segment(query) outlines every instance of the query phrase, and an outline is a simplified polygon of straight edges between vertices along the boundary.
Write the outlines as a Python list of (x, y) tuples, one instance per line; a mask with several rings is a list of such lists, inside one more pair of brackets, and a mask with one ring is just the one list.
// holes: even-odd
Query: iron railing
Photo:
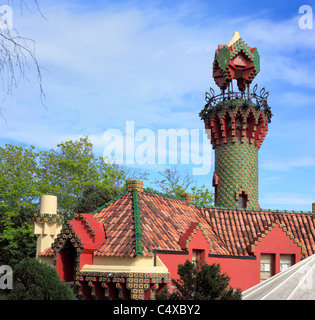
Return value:
[(265, 88), (262, 88), (258, 94), (256, 93), (258, 88), (257, 83), (253, 88), (252, 92), (249, 91), (249, 85), (247, 91), (248, 92), (236, 92), (229, 90), (226, 92), (222, 89), (221, 94), (215, 95), (215, 92), (211, 87), (209, 91), (205, 93), (205, 97), (206, 103), (204, 109), (199, 113), (200, 117), (204, 120), (209, 112), (213, 111), (214, 109), (218, 109), (224, 105), (228, 101), (230, 101), (230, 105), (233, 106), (233, 102), (237, 106), (241, 102), (244, 109), (254, 102), (255, 108), (264, 110), (268, 118), (269, 123), (270, 122), (272, 115), (270, 107), (268, 106), (267, 99), (269, 95), (269, 92), (265, 91)]

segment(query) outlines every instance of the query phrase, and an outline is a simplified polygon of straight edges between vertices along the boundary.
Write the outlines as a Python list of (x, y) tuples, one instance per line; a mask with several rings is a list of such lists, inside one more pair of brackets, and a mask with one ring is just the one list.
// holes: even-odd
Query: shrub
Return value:
[(76, 296), (73, 291), (65, 282), (61, 282), (56, 270), (52, 267), (38, 261), (34, 258), (25, 258), (18, 263), (13, 269), (13, 289), (0, 292), (0, 299), (13, 300), (77, 300)]
[(229, 286), (230, 278), (225, 274), (220, 274), (220, 264), (211, 264), (211, 265), (200, 262), (196, 265), (187, 260), (183, 266), (181, 263), (178, 267), (178, 274), (181, 278), (178, 280), (172, 279), (172, 281), (176, 287), (173, 293), (169, 293), (166, 291), (162, 292), (160, 296), (157, 296), (157, 299), (162, 300), (241, 300), (241, 292), (239, 289), (235, 290)]

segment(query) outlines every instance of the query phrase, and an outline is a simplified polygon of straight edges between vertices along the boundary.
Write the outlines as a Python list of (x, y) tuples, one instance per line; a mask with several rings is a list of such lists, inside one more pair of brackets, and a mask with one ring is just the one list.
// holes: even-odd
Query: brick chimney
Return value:
[(128, 180), (127, 183), (127, 191), (131, 192), (135, 190), (139, 192), (143, 192), (143, 185), (144, 185), (143, 181), (137, 180)]
[(195, 202), (195, 195), (190, 193), (183, 193), (185, 194), (181, 194), (180, 197), (184, 198), (187, 202), (189, 204), (194, 204)]

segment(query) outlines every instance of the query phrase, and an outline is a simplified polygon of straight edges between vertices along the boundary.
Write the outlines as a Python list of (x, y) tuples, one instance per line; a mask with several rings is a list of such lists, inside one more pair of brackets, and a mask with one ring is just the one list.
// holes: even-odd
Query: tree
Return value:
[(0, 264), (4, 263), (12, 265), (26, 256), (34, 256), (36, 247), (36, 239), (32, 231), (32, 218), (37, 206), (39, 195), (36, 182), (37, 170), (37, 161), (38, 154), (33, 146), (27, 147), (23, 145), (18, 146), (6, 144), (4, 148), (0, 147), (0, 253)]
[(36, 245), (36, 237), (33, 233), (33, 214), (39, 211), (39, 204), (40, 196), (44, 194), (52, 194), (58, 196), (58, 212), (69, 218), (73, 217), (79, 204), (87, 195), (88, 188), (94, 188), (103, 198), (98, 199), (104, 203), (97, 202), (93, 205), (92, 195), (89, 202), (93, 210), (102, 205), (120, 193), (125, 186), (125, 173), (121, 168), (101, 157), (97, 158), (93, 152), (93, 145), (86, 136), (77, 141), (69, 141), (59, 144), (57, 150), (43, 151), (36, 151), (35, 146), (15, 145), (6, 144), (4, 148), (0, 146), (0, 264), (6, 264), (12, 266), (25, 257), (35, 257)]
[(58, 198), (58, 205), (60, 212), (69, 218), (73, 217), (79, 202), (82, 203), (82, 197), (86, 196), (88, 192), (97, 190), (102, 194), (106, 194), (106, 198), (112, 198), (120, 193), (125, 183), (126, 176), (124, 171), (117, 165), (109, 162), (102, 157), (96, 157), (93, 152), (93, 145), (89, 140), (87, 136), (85, 136), (76, 141), (71, 140), (57, 145), (58, 149), (42, 152), (40, 156), (40, 166), (39, 189), (42, 194), (55, 194)]
[(160, 189), (161, 187), (162, 192), (172, 195), (180, 197), (184, 193), (190, 188), (192, 193), (195, 195), (195, 204), (199, 206), (209, 206), (213, 204), (214, 197), (212, 192), (203, 185), (202, 184), (201, 188), (197, 187), (195, 180), (187, 173), (184, 174), (178, 171), (176, 167), (170, 167), (172, 168), (167, 168), (162, 172), (158, 172), (163, 178), (154, 182)]
[(61, 282), (56, 270), (52, 267), (43, 263), (39, 262), (33, 258), (25, 258), (16, 265), (13, 269), (13, 280), (14, 278), (13, 288), (0, 293), (0, 299), (15, 300), (77, 300), (76, 296), (73, 291), (65, 282)]
[[(40, 91), (40, 95), (42, 103), (44, 106), (43, 99), (45, 96), (42, 84), (42, 77), (41, 68), (38, 62), (35, 52), (35, 41), (27, 37), (22, 37), (12, 24), (12, 19), (13, 13), (10, 6), (2, 6), (5, 12), (1, 12), (4, 17), (2, 17), (0, 32), (0, 76), (2, 81), (3, 99), (0, 103), (3, 103), (7, 96), (12, 96), (14, 89), (16, 89), (22, 79), (29, 80), (28, 74), (31, 69), (31, 64), (35, 69), (35, 70)], [(21, 13), (25, 6), (29, 11), (31, 4), (30, 2), (26, 3), (25, 1), (19, 0)], [(33, 0), (33, 4), (42, 17), (45, 18), (40, 9), (38, 0)], [(0, 107), (0, 115), (3, 115), (3, 109)], [(8, 3), (12, 5), (16, 2), (12, 0)]]
[(182, 300), (241, 300), (241, 292), (239, 289), (235, 290), (229, 286), (230, 278), (225, 274), (221, 274), (220, 268), (220, 264), (206, 264), (199, 261), (197, 264), (192, 263), (188, 260), (182, 265), (181, 263), (178, 267), (178, 274), (181, 278), (179, 280), (171, 279), (176, 288), (173, 293), (163, 292), (161, 296), (157, 299)]
[(166, 168), (163, 172), (159, 172), (159, 174), (163, 177), (162, 180), (156, 180), (155, 183), (157, 186), (161, 188), (162, 192), (172, 195), (176, 196), (180, 196), (181, 194), (185, 193), (186, 189), (195, 181), (193, 179), (188, 173), (184, 174), (178, 172), (176, 167), (171, 167), (173, 168)]
[(201, 187), (201, 188), (196, 187), (198, 186), (193, 186), (191, 189), (193, 193), (195, 196), (195, 205), (203, 207), (205, 207), (213, 205), (214, 199), (214, 193), (207, 188), (206, 187), (204, 183)]
[(118, 183), (119, 187), (114, 189), (104, 188), (102, 184), (97, 186), (94, 184), (88, 185), (83, 191), (82, 196), (78, 200), (75, 207), (74, 211), (77, 213), (89, 213), (100, 207), (114, 198), (127, 190), (126, 185), (126, 180), (147, 180), (149, 174), (140, 170), (123, 167), (120, 167), (120, 172), (123, 178), (123, 179), (120, 181), (124, 183)]
[(87, 186), (83, 192), (82, 196), (79, 198), (74, 209), (75, 213), (89, 213), (113, 199), (114, 197), (118, 196), (118, 189), (117, 192), (113, 191), (109, 193), (108, 190), (100, 189), (98, 189), (94, 184)]

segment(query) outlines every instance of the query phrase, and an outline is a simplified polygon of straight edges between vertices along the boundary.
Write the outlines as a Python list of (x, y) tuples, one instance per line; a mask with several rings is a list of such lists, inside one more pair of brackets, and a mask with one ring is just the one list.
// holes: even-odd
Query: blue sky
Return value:
[[(315, 109), (315, 29), (306, 30), (299, 28), (299, 6), (309, 5), (315, 10), (314, 1), (221, 1), (40, 1), (40, 7), (47, 20), (43, 19), (34, 8), (24, 9), (21, 15), (20, 7), (13, 7), (14, 26), (21, 34), (36, 41), (36, 54), (42, 70), (46, 109), (41, 103), (34, 70), (30, 70), (29, 81), (22, 81), (12, 97), (6, 100), (3, 106), (5, 119), (0, 119), (0, 144), (21, 142), (45, 149), (55, 148), (58, 143), (88, 135), (95, 146), (95, 151), (102, 155), (104, 148), (103, 134), (106, 130), (115, 129), (125, 132), (126, 121), (134, 121), (135, 130), (148, 129), (157, 134), (159, 129), (204, 129), (198, 114), (205, 104), (204, 95), (210, 86), (218, 92), (212, 79), (212, 64), (215, 50), (218, 44), (227, 44), (234, 31), (239, 31), (241, 36), (249, 45), (258, 49), (261, 59), (261, 70), (254, 82), (269, 91), (269, 101), (273, 114), (267, 135), (259, 153), (259, 195), (261, 208), (310, 211), (315, 198), (315, 137), (314, 133)], [(162, 164), (147, 165), (135, 164), (133, 168), (150, 171), (152, 179), (166, 166)], [(204, 183), (211, 189), (214, 159), (212, 154), (211, 172), (206, 175), (194, 176), (199, 185)], [(181, 170), (191, 172), (192, 165), (181, 165)]]

